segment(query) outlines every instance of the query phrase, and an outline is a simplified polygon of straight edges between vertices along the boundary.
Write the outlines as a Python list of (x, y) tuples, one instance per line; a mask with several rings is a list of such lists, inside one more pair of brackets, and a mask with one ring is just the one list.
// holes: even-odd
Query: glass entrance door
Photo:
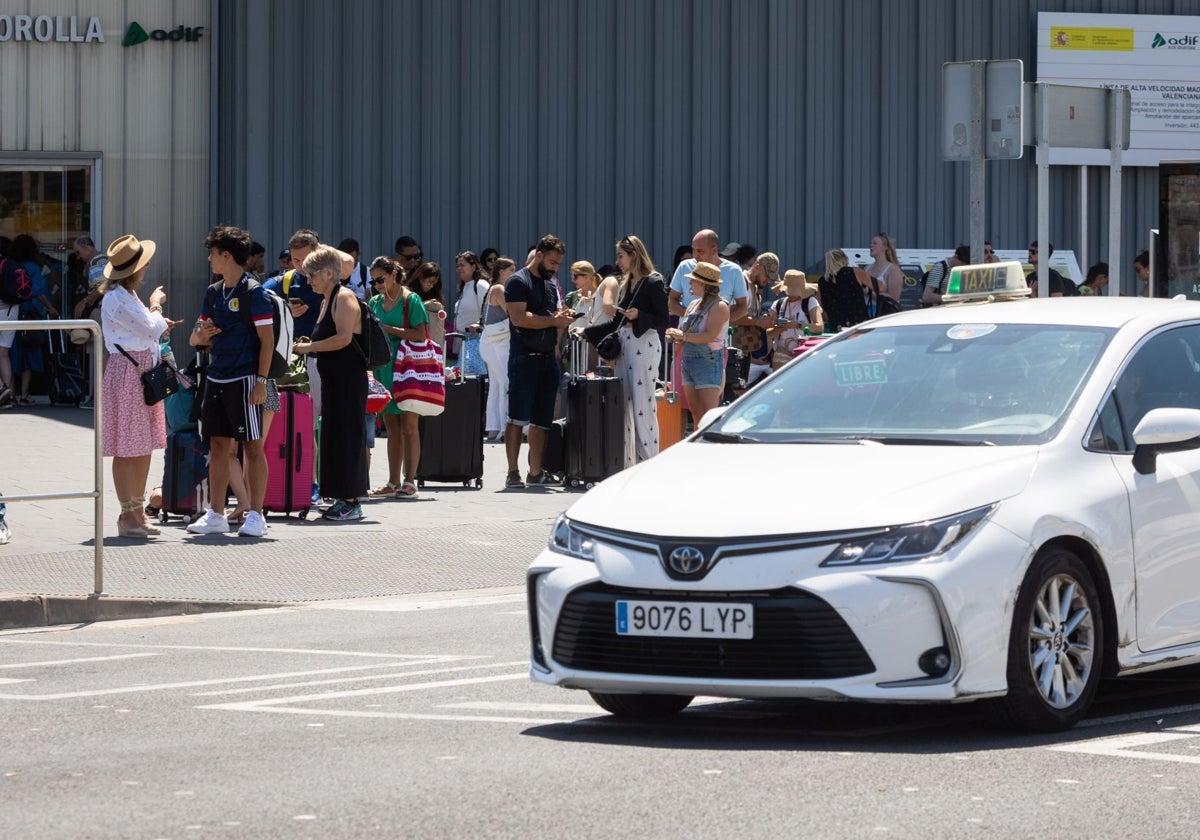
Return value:
[(99, 156), (24, 156), (0, 155), (0, 237), (11, 239), (23, 234), (32, 235), (43, 255), (49, 282), (51, 299), (69, 313), (81, 286), (86, 292), (86, 272), (73, 254), (73, 243), (78, 237), (89, 236), (99, 242), (98, 211), (100, 163)]

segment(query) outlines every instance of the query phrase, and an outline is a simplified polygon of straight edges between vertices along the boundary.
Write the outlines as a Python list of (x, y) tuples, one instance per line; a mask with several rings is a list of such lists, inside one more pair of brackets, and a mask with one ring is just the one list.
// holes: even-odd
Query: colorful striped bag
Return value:
[[(424, 416), (435, 416), (443, 413), (445, 402), (445, 373), (442, 349), (429, 336), (429, 330), (426, 326), (426, 338), (422, 341), (400, 340), (393, 368), (392, 394), (397, 406), (400, 410)], [(404, 328), (408, 329), (407, 307), (405, 307)]]

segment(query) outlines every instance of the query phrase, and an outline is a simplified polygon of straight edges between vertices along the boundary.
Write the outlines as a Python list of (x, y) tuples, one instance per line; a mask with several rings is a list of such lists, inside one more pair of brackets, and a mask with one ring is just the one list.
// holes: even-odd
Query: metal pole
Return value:
[(1049, 197), (1049, 139), (1047, 135), (1047, 128), (1049, 124), (1049, 106), (1046, 85), (1037, 84), (1037, 100), (1038, 122), (1037, 131), (1038, 169), (1037, 222), (1038, 262), (1037, 273), (1038, 297), (1043, 298), (1049, 297), (1048, 271), (1049, 221), (1048, 201)]
[(1089, 236), (1088, 213), (1088, 166), (1082, 164), (1079, 168), (1079, 194), (1080, 210), (1079, 259), (1085, 274), (1089, 265), (1088, 252)]
[(94, 594), (98, 595), (103, 593), (103, 510), (104, 506), (102, 433), (103, 411), (103, 400), (101, 384), (103, 373), (103, 341), (99, 325), (95, 324), (91, 334), (92, 358), (92, 385), (94, 412), (93, 424), (94, 440)]
[(970, 235), (971, 263), (976, 264), (983, 263), (983, 246), (985, 223), (986, 195), (986, 168), (984, 123), (985, 119), (986, 61), (972, 61), (971, 65), (970, 180)]
[(1122, 168), (1122, 139), (1124, 135), (1124, 121), (1128, 118), (1125, 105), (1126, 100), (1118, 90), (1109, 90), (1110, 111), (1109, 130), (1110, 165), (1109, 236), (1109, 283), (1108, 292), (1110, 296), (1120, 295), (1121, 262)]

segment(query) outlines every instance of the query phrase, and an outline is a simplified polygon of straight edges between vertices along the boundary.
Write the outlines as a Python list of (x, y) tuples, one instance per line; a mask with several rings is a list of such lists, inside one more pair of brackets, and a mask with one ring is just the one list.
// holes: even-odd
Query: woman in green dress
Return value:
[[(425, 307), (419, 296), (404, 286), (405, 273), (398, 263), (386, 256), (379, 256), (370, 264), (372, 289), (376, 291), (367, 304), (379, 319), (391, 341), (393, 361), (401, 340), (419, 341), (425, 339), (428, 318)], [(373, 491), (371, 495), (413, 499), (418, 496), (415, 477), (420, 455), (419, 416), (399, 409), (392, 399), (382, 413), (387, 433), (387, 448), (389, 479), (385, 485)], [(386, 365), (374, 371), (375, 378), (391, 391), (393, 363)]]

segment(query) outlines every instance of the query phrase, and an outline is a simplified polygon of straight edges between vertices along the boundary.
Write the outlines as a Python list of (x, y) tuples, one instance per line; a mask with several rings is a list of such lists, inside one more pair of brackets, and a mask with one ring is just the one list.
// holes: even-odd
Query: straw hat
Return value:
[(721, 279), (720, 270), (717, 266), (710, 263), (701, 261), (697, 263), (692, 272), (685, 275), (687, 278), (696, 280), (706, 285), (719, 287), (721, 284)]
[(805, 272), (793, 269), (785, 272), (783, 281), (776, 287), (776, 291), (785, 291), (789, 297), (799, 297), (804, 300), (814, 295), (817, 291), (816, 285), (807, 283)]
[(104, 267), (104, 275), (107, 280), (116, 281), (130, 277), (149, 263), (156, 251), (156, 244), (150, 240), (138, 240), (134, 235), (125, 235), (113, 241), (107, 249), (108, 262)]

